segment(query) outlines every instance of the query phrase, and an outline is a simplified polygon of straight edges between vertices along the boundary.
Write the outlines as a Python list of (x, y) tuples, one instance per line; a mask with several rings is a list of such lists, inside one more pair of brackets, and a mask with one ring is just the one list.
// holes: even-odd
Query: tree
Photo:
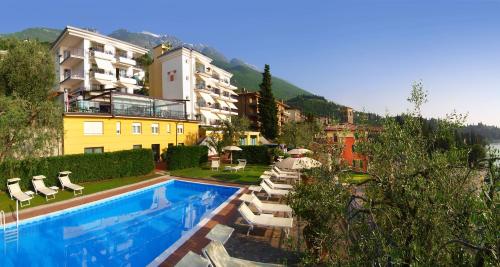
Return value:
[(278, 125), (277, 108), (275, 99), (273, 95), (272, 88), (272, 83), (271, 79), (270, 68), (268, 64), (266, 64), (264, 70), (262, 83), (260, 85), (260, 97), (258, 105), (259, 113), (259, 121), (261, 125), (261, 132), (265, 138), (273, 140), (277, 137), (278, 133)]
[(250, 126), (250, 121), (245, 117), (234, 116), (229, 120), (224, 120), (220, 126), (216, 128), (214, 128), (207, 141), (209, 147), (217, 152), (219, 156), (223, 153), (223, 149), (225, 146), (229, 146), (237, 144), (237, 142), (244, 133), (244, 132), (248, 130)]
[(315, 120), (310, 121), (300, 122), (289, 122), (285, 123), (282, 127), (281, 133), (278, 139), (280, 143), (286, 144), (290, 147), (296, 148), (299, 147), (307, 147), (314, 141), (316, 137), (323, 132), (323, 128), (319, 122)]
[[(456, 146), (452, 141), (448, 147), (436, 146), (438, 140), (449, 139), (464, 121), (464, 117), (455, 113), (445, 119), (437, 120), (433, 131), (425, 132), (421, 109), (427, 98), (421, 83), (415, 83), (409, 100), (414, 108), (401, 116), (401, 120), (388, 117), (384, 120), (384, 130), (373, 139), (368, 139), (359, 145), (369, 161), (368, 173), (371, 179), (363, 187), (362, 193), (358, 190), (334, 182), (333, 176), (341, 176), (341, 171), (317, 174), (313, 184), (300, 184), (289, 198), (295, 213), (308, 223), (304, 233), (308, 246), (307, 263), (318, 264), (359, 266), (369, 265), (434, 266), (495, 265), (498, 261), (498, 233), (499, 218), (498, 204), (500, 175), (491, 158), (486, 160), (490, 171), (472, 169), (468, 164), (468, 149)], [(488, 182), (482, 182), (483, 173), (488, 173)], [(482, 166), (478, 163), (474, 168)]]
[(49, 99), (49, 93), (55, 85), (55, 75), (53, 58), (46, 47), (35, 41), (23, 41), (11, 46), (6, 56), (0, 62), (0, 92), (4, 92), (0, 97), (0, 162), (9, 159), (42, 156), (52, 153), (58, 143), (62, 129), (62, 111), (61, 106)]
[(144, 69), (145, 70), (145, 74), (144, 79), (139, 85), (143, 86), (142, 87), (141, 89), (136, 90), (135, 94), (147, 95), (145, 96), (149, 95), (149, 66), (152, 64), (153, 60), (150, 55), (151, 54), (147, 53), (136, 59), (138, 66)]

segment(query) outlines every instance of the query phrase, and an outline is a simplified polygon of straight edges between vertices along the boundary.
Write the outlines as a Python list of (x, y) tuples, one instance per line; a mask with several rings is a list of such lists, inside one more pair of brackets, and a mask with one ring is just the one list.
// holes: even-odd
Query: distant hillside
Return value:
[(13, 33), (5, 34), (0, 34), (0, 37), (11, 37), (23, 40), (26, 39), (34, 39), (38, 40), (42, 42), (53, 42), (58, 36), (61, 32), (62, 31), (58, 29), (44, 28), (28, 28), (21, 31)]
[[(333, 119), (339, 121), (342, 115), (342, 108), (346, 106), (344, 106), (328, 100), (321, 96), (313, 95), (300, 95), (286, 101), (286, 103), (292, 107), (300, 109), (304, 114), (308, 114), (312, 115), (316, 117), (328, 117)], [(358, 111), (356, 110), (354, 119), (356, 123), (360, 123), (374, 125), (380, 125), (382, 117), (376, 114)]]
[(485, 140), (488, 142), (496, 142), (500, 141), (500, 128), (499, 128), (495, 126), (491, 126), (480, 123), (479, 124), (473, 125), (469, 125), (465, 126), (462, 130), (463, 133), (469, 133), (480, 136)]

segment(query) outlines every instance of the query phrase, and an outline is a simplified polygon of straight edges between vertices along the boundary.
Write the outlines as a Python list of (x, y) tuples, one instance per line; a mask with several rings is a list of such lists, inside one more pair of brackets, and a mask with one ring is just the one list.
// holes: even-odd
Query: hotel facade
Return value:
[(231, 84), (230, 81), (232, 74), (211, 64), (212, 59), (190, 48), (182, 46), (172, 49), (165, 45), (157, 45), (153, 50), (153, 62), (150, 66), (150, 95), (154, 97), (162, 98), (186, 100), (186, 113), (189, 119), (199, 120), (201, 126), (215, 126), (224, 120), (230, 120), (231, 116), (238, 116), (236, 103), (237, 101), (237, 94), (233, 91), (237, 88)]
[(152, 149), (155, 160), (159, 160), (162, 152), (170, 146), (181, 145), (190, 145), (196, 143), (198, 136), (198, 121), (189, 119), (185, 100), (155, 98), (133, 94), (135, 89), (141, 89), (145, 71), (139, 67), (135, 59), (145, 54), (149, 50), (128, 43), (92, 32), (68, 26), (51, 47), (56, 60), (56, 71), (59, 83), (55, 89), (64, 105), (63, 125), (62, 154), (99, 153), (141, 148), (148, 148)]

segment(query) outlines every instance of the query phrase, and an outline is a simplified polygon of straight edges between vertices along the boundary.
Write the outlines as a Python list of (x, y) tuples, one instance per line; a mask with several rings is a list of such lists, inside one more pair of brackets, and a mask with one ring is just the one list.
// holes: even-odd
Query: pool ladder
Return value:
[(0, 210), (0, 222), (2, 225), (4, 237), (4, 253), (5, 255), (6, 251), (7, 244), (11, 243), (16, 242), (16, 248), (18, 251), (19, 245), (19, 231), (18, 224), (19, 218), (18, 207), (18, 202), (16, 199), (16, 227), (11, 229), (6, 229), (6, 221), (5, 212), (2, 210)]

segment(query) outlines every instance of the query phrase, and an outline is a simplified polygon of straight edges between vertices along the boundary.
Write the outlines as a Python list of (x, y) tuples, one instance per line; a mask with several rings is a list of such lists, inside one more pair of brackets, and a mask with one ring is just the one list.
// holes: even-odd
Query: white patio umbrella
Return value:
[(300, 181), (300, 170), (305, 169), (310, 169), (316, 167), (320, 167), (322, 164), (318, 161), (314, 159), (307, 157), (302, 157), (298, 158), (287, 158), (275, 164), (278, 168), (283, 169), (297, 170), (299, 175), (299, 183)]
[(232, 163), (232, 152), (235, 151), (242, 151), (242, 149), (240, 147), (236, 146), (227, 146), (222, 149), (225, 151), (232, 151), (230, 152), (231, 154), (231, 165)]
[(312, 153), (312, 151), (308, 149), (302, 148), (295, 148), (297, 149), (293, 149), (287, 152), (288, 154), (293, 155), (302, 155), (308, 153)]

